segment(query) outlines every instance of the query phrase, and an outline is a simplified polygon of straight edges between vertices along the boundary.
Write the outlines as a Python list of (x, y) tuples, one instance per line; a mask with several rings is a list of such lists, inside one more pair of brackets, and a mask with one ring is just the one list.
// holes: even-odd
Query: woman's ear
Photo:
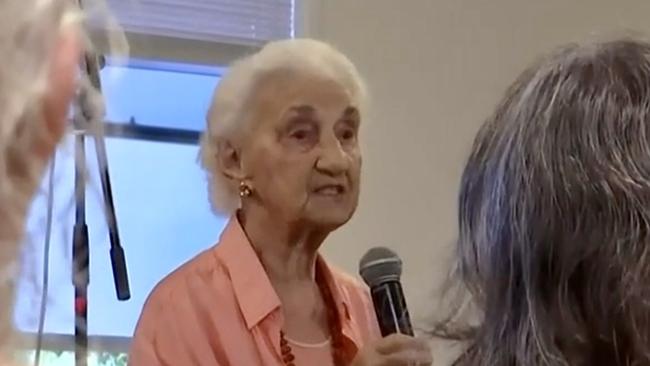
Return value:
[(67, 113), (75, 91), (77, 73), (81, 47), (77, 26), (71, 25), (63, 29), (49, 57), (48, 87), (43, 99), (44, 133), (39, 135), (43, 141), (35, 141), (34, 147), (43, 158), (48, 159), (61, 139), (65, 131)]
[(224, 175), (231, 179), (239, 182), (244, 180), (246, 177), (243, 167), (241, 154), (240, 150), (235, 147), (231, 141), (226, 140), (219, 142), (218, 147), (217, 159), (219, 168)]

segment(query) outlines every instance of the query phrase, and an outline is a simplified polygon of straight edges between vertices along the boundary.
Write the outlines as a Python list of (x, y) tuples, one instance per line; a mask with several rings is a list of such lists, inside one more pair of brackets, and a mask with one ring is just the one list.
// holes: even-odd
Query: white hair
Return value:
[[(54, 48), (61, 36), (63, 29), (82, 20), (82, 13), (75, 5), (77, 1), (63, 0), (0, 0), (0, 363), (12, 358), (14, 335), (12, 315), (15, 282), (18, 271), (17, 257), (24, 234), (27, 211), (41, 180), (47, 162), (36, 157), (33, 150), (35, 141), (50, 141), (44, 139), (50, 132), (44, 121), (42, 101), (48, 89), (51, 57)], [(89, 0), (93, 15), (103, 14), (104, 26), (112, 24), (101, 0)], [(82, 76), (79, 80), (84, 89), (89, 88), (89, 82)], [(96, 91), (84, 90), (92, 98)], [(82, 38), (82, 43), (89, 47), (89, 40)], [(115, 39), (111, 35), (111, 45), (115, 45)]]
[(241, 206), (238, 190), (239, 182), (234, 182), (219, 169), (218, 158), (220, 144), (250, 130), (248, 123), (256, 123), (247, 119), (256, 105), (252, 105), (256, 90), (262, 82), (268, 81), (268, 77), (282, 73), (290, 73), (296, 77), (315, 76), (334, 81), (346, 89), (363, 117), (367, 100), (366, 86), (354, 64), (344, 55), (333, 47), (323, 42), (309, 39), (292, 39), (270, 42), (258, 52), (233, 63), (216, 88), (212, 102), (207, 115), (207, 128), (201, 139), (200, 156), (201, 165), (207, 174), (210, 199), (215, 213), (230, 214)]

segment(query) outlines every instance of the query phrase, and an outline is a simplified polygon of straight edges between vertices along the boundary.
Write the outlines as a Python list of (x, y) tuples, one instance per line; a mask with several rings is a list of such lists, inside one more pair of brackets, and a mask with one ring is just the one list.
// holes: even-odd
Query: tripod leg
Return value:
[(97, 133), (94, 137), (99, 171), (103, 194), (105, 211), (111, 246), (110, 252), (115, 288), (118, 300), (122, 301), (130, 299), (130, 292), (127, 269), (124, 252), (120, 242), (111, 184), (109, 172), (107, 154), (103, 134)]
[(89, 283), (89, 246), (88, 229), (85, 216), (85, 181), (86, 183), (85, 139), (83, 133), (76, 135), (75, 148), (75, 223), (73, 233), (73, 276), (72, 280), (75, 288), (74, 308), (75, 320), (75, 357), (77, 366), (87, 366), (87, 355), (88, 340), (87, 327), (87, 291)]

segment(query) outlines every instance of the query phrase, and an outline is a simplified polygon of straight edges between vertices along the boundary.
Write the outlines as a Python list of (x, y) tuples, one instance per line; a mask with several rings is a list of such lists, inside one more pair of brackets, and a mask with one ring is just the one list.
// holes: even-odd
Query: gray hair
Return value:
[(234, 63), (220, 81), (215, 91), (212, 103), (207, 116), (207, 128), (201, 139), (200, 158), (201, 164), (207, 173), (210, 197), (213, 209), (218, 213), (229, 214), (241, 206), (238, 191), (238, 182), (233, 182), (218, 169), (219, 144), (247, 131), (253, 122), (246, 117), (251, 116), (252, 100), (259, 85), (267, 80), (268, 76), (284, 73), (291, 73), (299, 77), (306, 75), (315, 75), (335, 81), (348, 90), (354, 103), (358, 105), (363, 116), (367, 97), (365, 85), (355, 66), (347, 57), (326, 43), (308, 39), (293, 39), (271, 42), (264, 47), (259, 52)]
[[(0, 6), (0, 224), (0, 362), (13, 356), (12, 352), (14, 332), (11, 318), (13, 305), (15, 280), (18, 270), (17, 260), (20, 244), (23, 238), (27, 211), (42, 177), (46, 162), (33, 156), (34, 141), (41, 141), (47, 132), (42, 112), (42, 100), (47, 90), (51, 55), (64, 27), (80, 23), (82, 16), (74, 1), (64, 0), (1, 0)], [(103, 19), (108, 19), (106, 10), (101, 1), (88, 1), (96, 17), (104, 13)], [(112, 39), (119, 33), (115, 27), (115, 33), (110, 37), (112, 46), (123, 42), (123, 38), (116, 43)], [(80, 81), (88, 89), (90, 84), (82, 77)], [(103, 25), (114, 25), (113, 21), (105, 21)], [(84, 91), (92, 94), (91, 90)]]
[(650, 43), (627, 39), (568, 46), (551, 55), (523, 73), (511, 87), (493, 115), (479, 130), (463, 174), (459, 202), (458, 276), (471, 293), (473, 301), (482, 314), (478, 326), (462, 328), (448, 322), (442, 324), (436, 333), (466, 340), (470, 344), (467, 352), (457, 361), (458, 365), (510, 366), (515, 365), (638, 365), (650, 363), (650, 174)]

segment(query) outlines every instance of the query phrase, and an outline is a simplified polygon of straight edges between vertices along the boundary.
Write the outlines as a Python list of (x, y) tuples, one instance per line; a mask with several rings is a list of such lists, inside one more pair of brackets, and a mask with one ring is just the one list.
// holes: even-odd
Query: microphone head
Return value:
[(389, 281), (399, 281), (402, 273), (402, 261), (396, 253), (385, 247), (376, 247), (371, 249), (360, 259), (359, 269), (359, 273), (369, 287), (373, 287), (382, 283)]

